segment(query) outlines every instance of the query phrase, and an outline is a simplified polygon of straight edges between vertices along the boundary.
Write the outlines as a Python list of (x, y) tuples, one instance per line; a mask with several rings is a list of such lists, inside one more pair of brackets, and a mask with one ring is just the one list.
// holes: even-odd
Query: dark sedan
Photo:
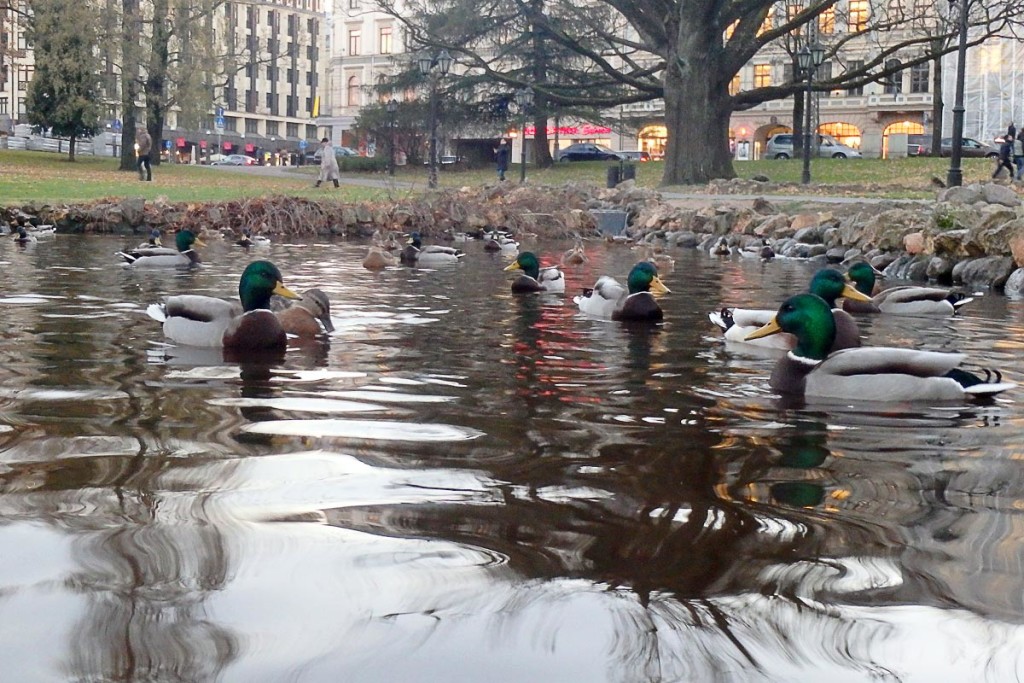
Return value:
[(559, 151), (557, 161), (618, 160), (622, 157), (616, 152), (602, 145), (591, 143), (575, 143)]
[[(962, 158), (997, 158), (1000, 151), (995, 147), (965, 136), (962, 140)], [(909, 135), (908, 140), (908, 156), (926, 156), (931, 154), (931, 137), (924, 135)], [(952, 137), (941, 138), (941, 157), (947, 157), (952, 155)]]

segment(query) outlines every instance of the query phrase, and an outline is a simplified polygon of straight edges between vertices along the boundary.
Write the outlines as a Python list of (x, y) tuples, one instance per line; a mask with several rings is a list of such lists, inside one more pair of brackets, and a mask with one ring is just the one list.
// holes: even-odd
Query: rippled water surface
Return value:
[[(1024, 678), (1024, 445), (1020, 388), (991, 405), (794, 407), (780, 403), (767, 386), (771, 360), (727, 353), (705, 316), (722, 303), (771, 306), (808, 282), (810, 265), (725, 260), (679, 251), (661, 326), (635, 328), (581, 318), (568, 296), (512, 296), (502, 259), (469, 244), (466, 262), (444, 269), (362, 270), (363, 244), (343, 243), (276, 244), (267, 252), (295, 291), (319, 286), (331, 296), (336, 331), (327, 345), (292, 346), (279, 366), (225, 363), (219, 354), (169, 347), (144, 308), (166, 294), (192, 292), (234, 297), (239, 271), (255, 256), (218, 242), (205, 249), (206, 266), (193, 273), (132, 272), (118, 267), (112, 253), (126, 243), (112, 238), (63, 236), (28, 249), (0, 242), (0, 681), (324, 681), (1006, 681)], [(1014, 381), (1024, 381), (1022, 303), (985, 295), (954, 320), (863, 319), (867, 342), (964, 351)], [(587, 265), (566, 271), (571, 294), (605, 273), (623, 276), (637, 256), (626, 247), (598, 245)], [(541, 245), (534, 250), (552, 261), (568, 244)]]

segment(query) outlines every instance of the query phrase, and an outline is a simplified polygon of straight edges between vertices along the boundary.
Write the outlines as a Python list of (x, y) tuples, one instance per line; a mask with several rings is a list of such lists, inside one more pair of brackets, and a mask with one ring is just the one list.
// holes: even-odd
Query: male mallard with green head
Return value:
[(868, 262), (859, 262), (852, 265), (847, 272), (859, 291), (871, 298), (865, 302), (848, 300), (844, 302), (844, 310), (856, 313), (884, 313), (900, 315), (945, 317), (953, 315), (962, 306), (973, 299), (948, 289), (910, 285), (893, 287), (876, 292), (876, 270)]
[(150, 247), (137, 249), (125, 252), (118, 252), (128, 266), (135, 268), (189, 268), (202, 262), (199, 255), (194, 249), (195, 246), (205, 246), (191, 230), (182, 230), (176, 233), (175, 240), (176, 248), (162, 247)]
[(543, 292), (565, 293), (565, 277), (561, 270), (556, 266), (541, 268), (539, 261), (533, 252), (521, 252), (513, 263), (503, 269), (507, 271), (521, 270), (521, 274), (512, 282), (511, 289), (513, 293)]
[(796, 346), (777, 362), (770, 379), (772, 389), (782, 394), (826, 401), (874, 401), (897, 402), (920, 401), (954, 401), (966, 398), (987, 398), (1013, 387), (1012, 383), (1002, 382), (998, 372), (986, 371), (985, 379), (958, 368), (965, 359), (964, 354), (884, 347), (853, 348), (830, 353), (836, 332), (832, 310), (822, 298), (813, 294), (800, 294), (786, 299), (770, 323), (747, 336), (753, 339), (784, 332), (796, 337)]
[(652, 293), (663, 294), (671, 292), (660, 280), (656, 267), (650, 262), (643, 261), (636, 264), (629, 273), (626, 288), (610, 276), (601, 276), (592, 289), (586, 289), (583, 294), (573, 299), (582, 313), (606, 319), (621, 320), (659, 320), (663, 318), (663, 312)]
[(154, 304), (147, 309), (151, 317), (162, 322), (165, 336), (178, 344), (201, 347), (220, 347), (241, 350), (264, 350), (285, 348), (287, 341), (286, 333), (277, 317), (270, 309), (270, 297), (275, 294), (291, 299), (301, 298), (283, 285), (281, 273), (275, 265), (268, 261), (255, 261), (247, 266), (241, 276), (238, 287), (240, 303), (207, 296), (185, 295), (168, 297), (162, 306)]

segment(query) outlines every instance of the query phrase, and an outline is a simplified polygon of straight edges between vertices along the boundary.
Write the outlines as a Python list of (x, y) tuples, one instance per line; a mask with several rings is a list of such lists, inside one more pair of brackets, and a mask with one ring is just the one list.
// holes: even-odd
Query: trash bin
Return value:
[(612, 188), (616, 187), (619, 183), (620, 175), (618, 166), (610, 166), (607, 170), (607, 188)]
[(624, 181), (631, 180), (635, 180), (636, 176), (636, 164), (626, 164), (623, 168), (621, 180)]

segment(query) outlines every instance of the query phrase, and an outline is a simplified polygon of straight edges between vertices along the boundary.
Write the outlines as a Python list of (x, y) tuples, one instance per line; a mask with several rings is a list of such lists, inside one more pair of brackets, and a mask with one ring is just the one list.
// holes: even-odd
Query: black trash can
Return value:
[(612, 188), (616, 187), (619, 183), (620, 175), (618, 166), (610, 166), (607, 170), (607, 188)]
[(626, 164), (623, 168), (621, 180), (624, 181), (631, 180), (635, 180), (636, 176), (636, 165), (632, 164)]

